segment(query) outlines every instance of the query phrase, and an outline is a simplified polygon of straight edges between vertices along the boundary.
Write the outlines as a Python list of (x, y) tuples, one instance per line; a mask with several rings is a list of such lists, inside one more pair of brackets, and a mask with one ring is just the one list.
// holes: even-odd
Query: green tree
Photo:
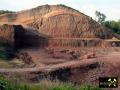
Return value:
[(12, 11), (4, 10), (0, 10), (0, 16), (1, 14), (10, 13), (15, 13)]
[(97, 22), (101, 24), (105, 21), (106, 17), (106, 15), (98, 11), (95, 11), (96, 19)]
[(103, 24), (104, 26), (113, 30), (113, 32), (118, 33), (116, 34), (120, 34), (120, 20), (116, 21), (115, 21), (111, 20), (113, 21), (105, 21)]

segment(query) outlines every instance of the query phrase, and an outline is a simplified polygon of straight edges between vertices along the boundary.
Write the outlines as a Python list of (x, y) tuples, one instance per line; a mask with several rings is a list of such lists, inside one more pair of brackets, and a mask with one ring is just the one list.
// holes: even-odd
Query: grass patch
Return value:
[(24, 62), (20, 61), (19, 59), (7, 60), (0, 59), (0, 68), (18, 68), (24, 65)]
[(70, 83), (64, 83), (57, 80), (57, 81), (44, 80), (37, 84), (25, 83), (17, 83), (9, 81), (3, 77), (0, 77), (0, 90), (102, 90), (104, 89), (99, 89), (99, 87), (87, 85), (84, 85), (80, 86), (80, 89), (79, 86), (76, 86)]

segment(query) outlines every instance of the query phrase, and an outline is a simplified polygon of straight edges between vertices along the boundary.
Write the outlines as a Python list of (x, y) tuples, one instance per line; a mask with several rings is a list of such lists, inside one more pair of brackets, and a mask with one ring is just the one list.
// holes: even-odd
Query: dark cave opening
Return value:
[(14, 25), (14, 30), (15, 28), (14, 32), (15, 46), (16, 51), (17, 49), (30, 48), (37, 48), (44, 47), (48, 45), (48, 39), (46, 37), (40, 36), (40, 34), (39, 33), (34, 31), (33, 33), (33, 31), (24, 29), (21, 25)]
[(25, 45), (23, 45), (24, 34), (24, 30), (22, 26), (20, 25), (14, 25), (14, 45), (15, 49), (20, 48), (21, 48)]

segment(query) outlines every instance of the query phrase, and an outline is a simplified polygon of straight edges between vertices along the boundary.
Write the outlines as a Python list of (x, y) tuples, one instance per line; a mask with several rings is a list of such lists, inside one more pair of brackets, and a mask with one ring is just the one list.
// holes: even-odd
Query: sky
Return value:
[(94, 20), (95, 18), (95, 12), (96, 10), (101, 12), (105, 14), (107, 16), (106, 20), (116, 20), (116, 21), (120, 19), (120, 0), (0, 0), (0, 10), (6, 10), (19, 11), (32, 8), (42, 5), (48, 4), (52, 5), (59, 4), (63, 4), (71, 7), (78, 10), (83, 13), (93, 18)]

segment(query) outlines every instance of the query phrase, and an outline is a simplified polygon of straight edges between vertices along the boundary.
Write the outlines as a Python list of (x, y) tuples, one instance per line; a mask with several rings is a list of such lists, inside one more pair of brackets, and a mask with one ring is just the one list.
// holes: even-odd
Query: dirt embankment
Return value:
[[(43, 54), (42, 55), (40, 54), (41, 55), (39, 59), (35, 58), (33, 58), (36, 63), (40, 65), (40, 63), (43, 65), (32, 68), (28, 68), (14, 69), (0, 69), (0, 74), (3, 74), (10, 78), (18, 78), (24, 81), (25, 80), (29, 81), (30, 82), (37, 82), (41, 80), (42, 79), (47, 78), (52, 79), (56, 79), (56, 78), (63, 81), (71, 81), (72, 83), (79, 84), (86, 84), (84, 83), (91, 84), (97, 84), (98, 86), (99, 77), (106, 77), (104, 76), (111, 77), (116, 77), (120, 78), (120, 72), (119, 67), (120, 63), (119, 61), (120, 57), (119, 54), (120, 54), (118, 49), (116, 47), (116, 51), (111, 49), (110, 53), (109, 51), (108, 53), (107, 49), (103, 51), (97, 51), (100, 53), (96, 53), (94, 57), (89, 54), (88, 55), (90, 57), (83, 57), (86, 58), (81, 60), (75, 59), (69, 60), (63, 59), (61, 60), (65, 60), (63, 62), (59, 62), (60, 59), (54, 58), (53, 56), (53, 60), (56, 61), (58, 61), (58, 63), (54, 64), (56, 63), (47, 64), (47, 62), (50, 62), (50, 57), (46, 56), (46, 59), (43, 55), (47, 55), (42, 53), (45, 53), (43, 51), (39, 52)], [(33, 52), (32, 55), (33, 53), (35, 54), (33, 55), (38, 54)], [(45, 61), (41, 60), (44, 59)], [(118, 89), (117, 89), (115, 90), (120, 90)], [(84, 50), (83, 52), (85, 53)], [(84, 54), (86, 55), (88, 54)]]

